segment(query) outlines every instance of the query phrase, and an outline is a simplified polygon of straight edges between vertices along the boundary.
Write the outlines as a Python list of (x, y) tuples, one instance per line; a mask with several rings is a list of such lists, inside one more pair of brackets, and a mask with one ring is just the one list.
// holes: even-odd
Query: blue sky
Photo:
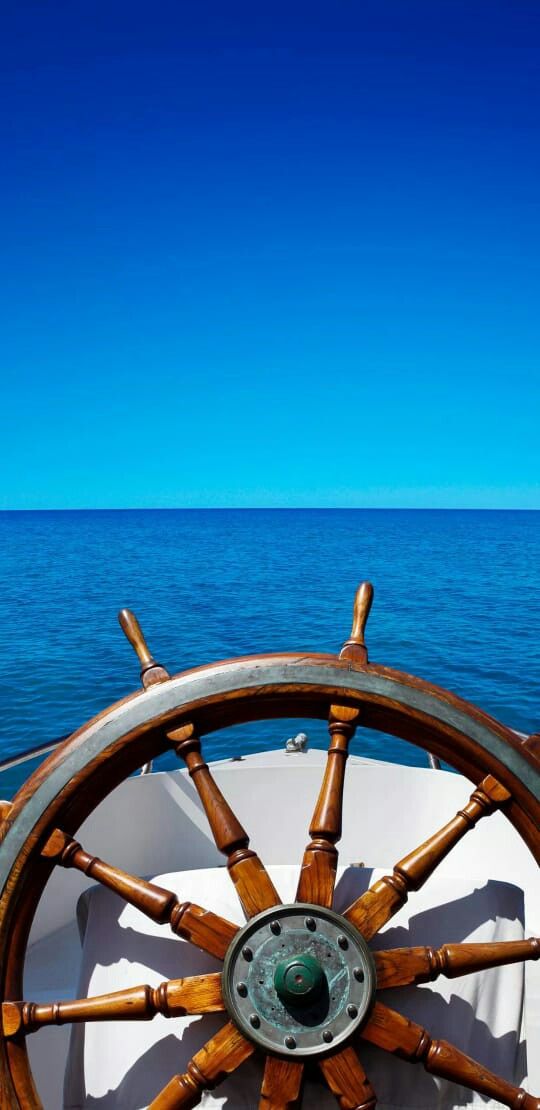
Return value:
[(540, 405), (539, 332), (540, 7), (536, 1), (271, 3), (22, 3), (3, 10), (0, 141), (2, 206), (1, 317), (0, 507), (11, 508), (239, 505), (540, 507)]

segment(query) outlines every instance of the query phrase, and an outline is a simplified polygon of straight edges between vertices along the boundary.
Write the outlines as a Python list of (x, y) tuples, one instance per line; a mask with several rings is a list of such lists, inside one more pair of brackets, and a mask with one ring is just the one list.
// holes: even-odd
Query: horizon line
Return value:
[(506, 506), (406, 506), (350, 506), (346, 505), (328, 506), (323, 505), (303, 506), (242, 506), (232, 505), (228, 506), (203, 505), (199, 506), (89, 506), (67, 507), (0, 507), (0, 513), (8, 513), (89, 512), (206, 512), (210, 511), (221, 512), (318, 512), (322, 511), (333, 512), (338, 511), (361, 512), (491, 512), (540, 512), (540, 507)]

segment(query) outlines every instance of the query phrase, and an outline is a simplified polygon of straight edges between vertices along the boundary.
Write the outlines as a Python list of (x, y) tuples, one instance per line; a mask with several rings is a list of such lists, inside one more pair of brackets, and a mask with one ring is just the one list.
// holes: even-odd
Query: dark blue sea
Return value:
[[(198, 664), (246, 653), (281, 650), (338, 651), (350, 631), (352, 602), (358, 581), (368, 578), (375, 584), (375, 598), (367, 633), (371, 660), (412, 672), (454, 690), (521, 732), (540, 730), (540, 511), (312, 510), (129, 510), (125, 511), (4, 512), (0, 514), (0, 760), (62, 736), (139, 685), (137, 660), (117, 624), (117, 611), (125, 605), (136, 611), (154, 655), (173, 673)], [(320, 722), (273, 722), (235, 728), (208, 738), (205, 752), (215, 758), (283, 745), (289, 735), (304, 727), (314, 745), (325, 746), (327, 733)], [(353, 751), (423, 765), (426, 754), (413, 746), (378, 734), (358, 731)], [(0, 797), (10, 797), (36, 763), (5, 772), (0, 779)]]

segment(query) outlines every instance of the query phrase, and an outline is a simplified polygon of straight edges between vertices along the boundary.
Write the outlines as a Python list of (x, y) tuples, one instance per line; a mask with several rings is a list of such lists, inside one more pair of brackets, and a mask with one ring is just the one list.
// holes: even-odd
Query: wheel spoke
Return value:
[(175, 934), (188, 941), (197, 947), (219, 959), (223, 959), (231, 942), (238, 931), (238, 927), (224, 918), (193, 903), (181, 903), (177, 902), (171, 914), (170, 927)]
[(57, 828), (52, 834), (42, 851), (44, 856), (67, 868), (74, 868), (88, 875), (118, 895), (159, 924), (168, 923), (174, 932), (210, 954), (222, 959), (238, 929), (234, 924), (192, 903), (180, 903), (173, 892), (127, 873), (87, 853), (80, 844)]
[(330, 1089), (336, 1098), (341, 1110), (373, 1110), (377, 1102), (376, 1096), (365, 1073), (357, 1053), (354, 1047), (350, 1046), (336, 1054), (319, 1060), (319, 1067)]
[(223, 1011), (225, 1007), (222, 998), (220, 972), (206, 975), (168, 981), (155, 988), (145, 985), (94, 997), (43, 1004), (27, 1002), (6, 1002), (2, 1004), (2, 1026), (5, 1037), (12, 1037), (20, 1033), (31, 1033), (46, 1025), (115, 1020), (151, 1020), (158, 1012), (167, 1017)]
[(540, 959), (540, 941), (537, 937), (522, 941), (479, 944), (444, 944), (438, 950), (428, 947), (400, 948), (373, 953), (376, 966), (378, 989), (403, 986), (435, 980), (440, 974), (450, 979), (495, 967), (528, 960)]
[(204, 1092), (215, 1087), (240, 1066), (255, 1051), (255, 1046), (243, 1037), (232, 1023), (228, 1023), (198, 1052), (192, 1058), (185, 1073), (174, 1077), (150, 1104), (149, 1110), (188, 1110), (199, 1103)]
[(245, 913), (248, 918), (270, 907), (280, 903), (280, 898), (269, 876), (257, 854), (249, 846), (249, 838), (221, 792), (201, 754), (201, 743), (192, 723), (167, 734), (174, 745), (178, 756), (184, 760), (201, 799), (218, 850), (227, 856), (227, 865)]
[(332, 906), (338, 855), (335, 845), (342, 835), (342, 813), (345, 772), (349, 743), (355, 731), (359, 710), (341, 706), (331, 706), (329, 723), (330, 743), (323, 780), (309, 830), (312, 839), (305, 851), (295, 900), (328, 907)]
[(361, 1033), (362, 1038), (393, 1054), (413, 1063), (421, 1062), (429, 1073), (462, 1085), (481, 1094), (498, 1101), (514, 1110), (540, 1110), (540, 1100), (498, 1076), (444, 1040), (433, 1040), (425, 1029), (380, 1003), (376, 1003), (370, 1020)]
[(386, 875), (355, 901), (345, 913), (345, 917), (357, 927), (367, 941), (372, 938), (402, 906), (407, 900), (409, 892), (417, 890), (422, 886), (452, 849), (480, 819), (492, 813), (511, 797), (509, 792), (491, 776), (487, 776), (478, 786), (465, 806), (444, 826), (415, 850), (395, 865), (392, 875)]
[[(311, 841), (304, 852), (296, 900), (328, 907), (332, 907), (338, 856), (335, 845), (341, 839), (344, 779), (349, 743), (355, 732), (360, 710), (334, 704), (330, 709), (329, 722), (330, 742), (323, 780), (309, 830)], [(363, 581), (356, 592), (353, 615), (353, 623), (350, 638), (344, 645), (340, 654), (340, 659), (348, 659), (358, 664), (367, 664), (368, 659), (364, 636), (367, 621), (373, 598), (373, 588), (370, 583)]]
[(265, 1066), (259, 1106), (259, 1110), (294, 1110), (299, 1104), (304, 1066), (301, 1062), (284, 1060), (277, 1057), (267, 1056)]

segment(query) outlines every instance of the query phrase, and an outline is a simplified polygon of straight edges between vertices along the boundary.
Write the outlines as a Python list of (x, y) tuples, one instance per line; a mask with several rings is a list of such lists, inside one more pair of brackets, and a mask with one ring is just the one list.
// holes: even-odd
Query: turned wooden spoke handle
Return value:
[(349, 744), (357, 725), (360, 709), (332, 704), (329, 719), (330, 744), (322, 783), (309, 829), (311, 840), (304, 853), (296, 896), (297, 900), (332, 907), (338, 857), (337, 844), (342, 834), (342, 816), (345, 773)]
[(238, 857), (244, 858), (248, 855), (254, 855), (253, 851), (249, 850), (249, 836), (232, 810), (214, 779), (208, 766), (202, 755), (200, 738), (197, 734), (194, 725), (190, 723), (166, 734), (168, 738), (174, 745), (177, 755), (184, 761), (201, 799), (218, 850), (227, 856), (230, 864), (235, 862)]
[(256, 1047), (244, 1038), (240, 1032), (229, 1022), (200, 1050), (194, 1055), (187, 1067), (186, 1072), (173, 1078), (151, 1104), (149, 1110), (186, 1110), (198, 1104), (204, 1092), (215, 1087), (252, 1055)]
[(237, 926), (218, 916), (192, 903), (179, 903), (175, 893), (127, 873), (86, 852), (80, 844), (57, 828), (50, 836), (42, 850), (42, 856), (54, 860), (63, 867), (77, 869), (95, 879), (159, 924), (169, 924), (173, 932), (196, 945), (211, 955), (223, 958), (231, 941), (238, 930)]
[(482, 818), (490, 815), (509, 800), (512, 795), (492, 776), (486, 776), (472, 794), (464, 807), (443, 827), (416, 849), (397, 863), (391, 875), (385, 875), (348, 908), (344, 915), (361, 931), (366, 940), (370, 940), (405, 903), (411, 891), (418, 891), (455, 846)]
[(526, 940), (488, 943), (443, 944), (438, 950), (428, 947), (398, 948), (374, 953), (377, 975), (378, 990), (432, 981), (442, 975), (450, 979), (517, 962), (540, 959), (540, 939), (530, 938)]
[(177, 755), (183, 759), (201, 800), (217, 847), (227, 858), (227, 866), (246, 916), (251, 917), (265, 909), (280, 903), (280, 899), (268, 873), (254, 850), (250, 848), (248, 835), (223, 795), (202, 755), (201, 742), (194, 725), (188, 723), (166, 734), (168, 738), (174, 745)]
[(446, 1041), (433, 1039), (425, 1029), (402, 1015), (380, 1003), (376, 1003), (369, 1020), (361, 1034), (362, 1038), (412, 1063), (422, 1063), (427, 1071), (442, 1078), (461, 1085), (504, 1104), (512, 1110), (540, 1110), (540, 1100), (508, 1082)]
[(361, 583), (356, 592), (353, 611), (353, 622), (350, 637), (345, 643), (340, 653), (340, 659), (347, 659), (360, 664), (368, 664), (368, 654), (365, 642), (365, 630), (373, 600), (374, 592), (372, 584), (366, 581)]
[(46, 1025), (57, 1024), (126, 1020), (151, 1020), (158, 1012), (167, 1017), (224, 1011), (221, 987), (221, 977), (220, 972), (183, 979), (165, 981), (154, 989), (146, 984), (100, 996), (49, 1003), (17, 1002), (3, 1002), (2, 1007), (2, 1023), (4, 1035), (9, 1038), (15, 1036), (20, 1032), (31, 1033)]
[(138, 620), (131, 610), (124, 608), (118, 613), (118, 619), (121, 627), (129, 642), (134, 649), (139, 660), (141, 679), (145, 688), (156, 683), (166, 680), (170, 677), (168, 673), (153, 657), (150, 652)]

